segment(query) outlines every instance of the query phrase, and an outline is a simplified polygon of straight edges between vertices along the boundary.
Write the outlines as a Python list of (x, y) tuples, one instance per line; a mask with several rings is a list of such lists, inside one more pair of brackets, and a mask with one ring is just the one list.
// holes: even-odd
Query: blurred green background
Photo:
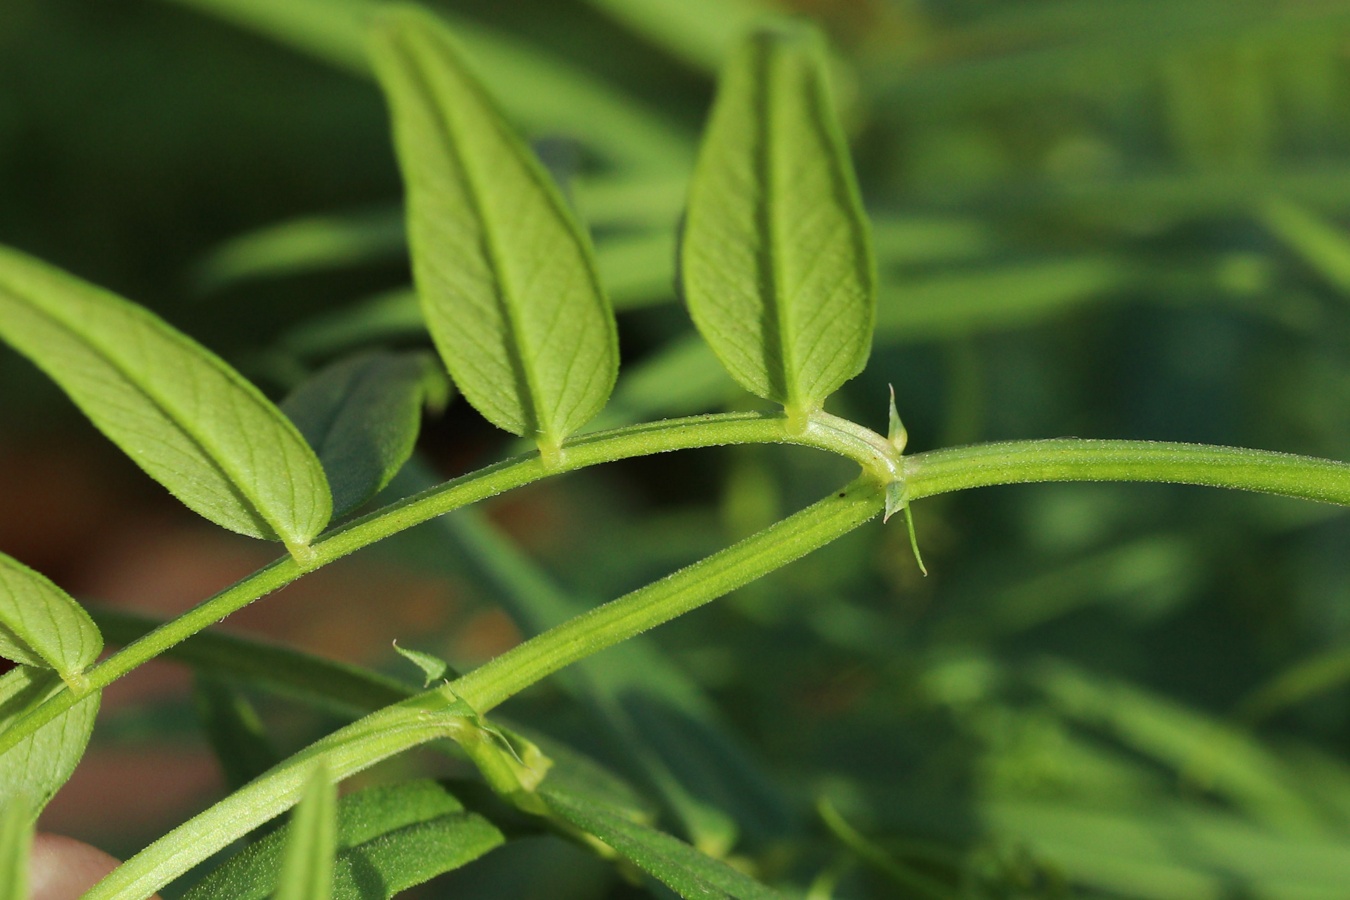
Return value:
[[(1344, 0), (518, 0), (438, 2), (489, 84), (590, 223), (620, 319), (625, 369), (603, 425), (747, 405), (697, 340), (673, 292), (674, 227), (720, 57), (767, 10), (812, 16), (833, 40), (835, 86), (876, 233), (882, 285), (876, 346), (868, 370), (831, 402), (832, 410), (881, 429), (891, 382), (916, 451), (975, 441), (1069, 435), (1204, 442), (1350, 457), (1350, 19)], [(876, 525), (507, 707), (514, 718), (593, 754), (652, 796), (670, 830), (822, 897), (1343, 898), (1350, 895), (1350, 524), (1337, 508), (1190, 487), (1042, 484), (926, 500), (914, 510), (929, 577), (919, 575), (900, 524)], [(362, 346), (426, 346), (408, 292), (398, 182), (383, 104), (362, 63), (360, 0), (6, 0), (0, 7), (0, 239), (150, 306), (279, 396), (313, 368)], [(419, 529), (226, 623), (404, 676), (389, 638), (471, 665), (562, 615), (635, 588), (805, 505), (848, 477), (847, 465), (800, 450), (736, 448), (617, 464), (520, 492), (479, 516)], [(0, 348), (0, 546), (84, 596), (171, 615), (267, 560), (271, 551), (197, 525), (121, 459), (26, 362)], [(110, 696), (88, 765), (53, 807), (46, 824), (130, 852), (222, 791), (192, 717), (189, 682), (169, 667)], [(635, 891), (608, 867), (556, 839), (530, 838), (451, 876), (426, 896), (619, 897)], [(460, 402), (424, 431), (424, 456), (446, 476), (515, 451)], [(291, 751), (332, 724), (260, 698), (277, 746)], [(129, 785), (154, 777), (173, 783), (152, 803)], [(94, 802), (147, 808), (120, 822)]]

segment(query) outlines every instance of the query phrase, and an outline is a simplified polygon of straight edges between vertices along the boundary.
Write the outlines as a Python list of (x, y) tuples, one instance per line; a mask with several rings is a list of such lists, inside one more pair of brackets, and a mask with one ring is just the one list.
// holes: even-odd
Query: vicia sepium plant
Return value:
[[(9, 557), (0, 557), (0, 654), (18, 665), (0, 681), (0, 895), (22, 890), (24, 852), (35, 817), (76, 768), (92, 729), (103, 688), (166, 652), (207, 669), (232, 655), (273, 680), (368, 714), (279, 762), (133, 856), (86, 895), (101, 900), (145, 898), (299, 803), (290, 825), (257, 838), (191, 889), (191, 898), (386, 896), (463, 865), (533, 828), (558, 832), (685, 897), (771, 897), (800, 888), (799, 875), (746, 859), (729, 865), (727, 829), (702, 827), (723, 814), (695, 804), (667, 779), (653, 775), (644, 798), (608, 788), (578, 752), (492, 719), (495, 708), (541, 680), (737, 589), (870, 522), (935, 495), (987, 485), (1045, 481), (1149, 481), (1212, 485), (1350, 505), (1350, 465), (1272, 452), (1196, 445), (1064, 439), (985, 444), (908, 455), (893, 395), (886, 435), (826, 411), (830, 396), (867, 365), (875, 316), (876, 277), (869, 228), (830, 91), (823, 43), (807, 25), (774, 21), (749, 35), (727, 62), (690, 186), (679, 246), (679, 287), (697, 329), (732, 378), (773, 410), (703, 415), (586, 432), (609, 398), (619, 370), (619, 333), (589, 239), (563, 193), (504, 117), (444, 24), (417, 8), (381, 12), (369, 38), (370, 61), (387, 98), (407, 196), (407, 232), (420, 307), (437, 354), (378, 352), (341, 359), (276, 405), (222, 360), (140, 307), (17, 251), (0, 249), (0, 336), (50, 376), (103, 433), (184, 504), (224, 528), (285, 546), (281, 558), (172, 620), (133, 635), (120, 623), (120, 649), (108, 655), (96, 620), (57, 585)], [(836, 454), (858, 465), (859, 475), (817, 502), (724, 550), (538, 634), (472, 671), (456, 675), (432, 657), (406, 652), (429, 676), (420, 693), (377, 675), (211, 635), (214, 623), (319, 568), (411, 527), (534, 482), (627, 458), (719, 445), (773, 443)], [(531, 449), (352, 518), (410, 461), (423, 410), (448, 403), (453, 391), (494, 425), (531, 443)], [(426, 780), (370, 789), (337, 801), (334, 784), (382, 760), (446, 738), (482, 777), (461, 792)], [(693, 844), (665, 833), (672, 821)]]

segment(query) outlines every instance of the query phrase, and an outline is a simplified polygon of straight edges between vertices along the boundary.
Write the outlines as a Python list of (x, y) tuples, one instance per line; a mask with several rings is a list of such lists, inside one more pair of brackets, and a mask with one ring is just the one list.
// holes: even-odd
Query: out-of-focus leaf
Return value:
[(1274, 200), (1267, 203), (1261, 211), (1262, 221), (1273, 234), (1287, 245), (1332, 286), (1344, 294), (1350, 294), (1350, 236), (1307, 207), (1286, 201)]
[(276, 882), (275, 900), (329, 900), (333, 895), (334, 858), (337, 847), (337, 790), (325, 767), (321, 765), (314, 770), (286, 830), (286, 838)]
[[(343, 798), (339, 804), (333, 891), (334, 898), (386, 898), (474, 860), (503, 842), (502, 833), (483, 817), (466, 811), (460, 802), (443, 787), (432, 781), (411, 781), (400, 784), (366, 789)], [(271, 895), (289, 826), (252, 843), (192, 888), (184, 900), (261, 900)]]
[(1177, 802), (1158, 801), (1142, 810), (1103, 811), (1067, 804), (1023, 801), (980, 804), (979, 817), (996, 838), (1028, 848), (1072, 884), (1118, 896), (1187, 900), (1230, 896), (1237, 885), (1245, 896), (1280, 900), (1339, 900), (1350, 880), (1350, 844), (1343, 840), (1311, 837), (1257, 827), (1242, 818)]
[(427, 337), (425, 321), (415, 292), (410, 289), (397, 289), (382, 293), (342, 309), (308, 319), (286, 334), (281, 342), (284, 349), (305, 358), (333, 356), (354, 348), (370, 346), (385, 341)]
[[(410, 697), (416, 692), (404, 683), (375, 672), (252, 639), (228, 635), (213, 630), (197, 634), (169, 649), (165, 655), (206, 673), (342, 715), (362, 715)], [(548, 782), (576, 792), (598, 795), (610, 804), (636, 814), (646, 814), (649, 805), (626, 782), (575, 750), (548, 737), (513, 725), (512, 730), (528, 736), (553, 762)], [(96, 616), (110, 642), (124, 645), (149, 633), (163, 622), (118, 610), (96, 609)]]
[(905, 264), (942, 262), (973, 258), (996, 251), (999, 245), (992, 228), (973, 217), (951, 217), (879, 214), (872, 217), (872, 238), (878, 265), (882, 268)]
[(268, 739), (261, 721), (253, 706), (232, 684), (206, 673), (198, 673), (194, 683), (194, 701), (204, 732), (222, 768), (227, 786), (232, 790), (239, 788), (278, 763), (280, 758)]
[(34, 828), (34, 818), (29, 809), (18, 798), (0, 797), (0, 897), (21, 900), (29, 897), (28, 880), (29, 860)]
[(410, 457), (419, 434), (424, 406), (441, 410), (448, 400), (450, 385), (430, 355), (419, 353), (369, 353), (333, 363), (296, 388), (280, 406), (317, 453), (331, 485), (335, 518), (355, 509), (384, 487)]
[(141, 307), (15, 251), (0, 249), (0, 335), (54, 379), (100, 430), (123, 449), (148, 474), (195, 511), (225, 528), (255, 537), (283, 540), (292, 552), (302, 551), (327, 523), (331, 513), (331, 496), (320, 463), (293, 425), (260, 392), (224, 362)]
[(198, 278), (205, 289), (219, 289), (241, 281), (289, 275), (324, 269), (354, 266), (377, 260), (400, 258), (405, 251), (406, 243), (402, 210), (381, 209), (369, 212), (344, 215), (312, 216), (290, 220), (242, 235), (219, 246), (200, 265)]
[(73, 685), (77, 685), (82, 672), (97, 658), (102, 649), (102, 638), (97, 627), (79, 604), (47, 578), (4, 554), (0, 554), (0, 656), (24, 665), (54, 669), (60, 677)]
[[(83, 754), (93, 727), (102, 692), (95, 691), (0, 754), (0, 783), (4, 788), (2, 797), (7, 802), (22, 802), (34, 818), (71, 775)], [(52, 671), (21, 666), (0, 677), (0, 734), (18, 718), (64, 687), (58, 676)]]
[(739, 39), (755, 21), (773, 9), (772, 5), (756, 0), (587, 0), (590, 4), (599, 8), (681, 58), (708, 71), (714, 71)]
[(1296, 779), (1275, 754), (1239, 729), (1117, 681), (1097, 678), (1068, 666), (1047, 664), (1039, 668), (1035, 680), (1061, 713), (1072, 719), (1109, 730), (1114, 737), (1170, 767), (1184, 780), (1224, 796), (1254, 819), (1295, 833), (1312, 834), (1325, 833), (1327, 823), (1313, 802), (1298, 789)]
[[(408, 698), (413, 692), (406, 684), (375, 672), (258, 640), (235, 636), (215, 630), (207, 630), (196, 634), (166, 652), (169, 657), (183, 662), (204, 673), (302, 702), (339, 715), (364, 714)], [(162, 621), (115, 609), (95, 608), (93, 615), (110, 643), (123, 646), (142, 637), (161, 625)]]
[[(633, 780), (646, 785), (667, 805), (697, 847), (719, 853), (728, 851), (742, 830), (761, 836), (779, 836), (793, 826), (786, 802), (744, 749), (735, 742), (697, 684), (675, 667), (651, 642), (638, 637), (608, 651), (603, 660), (583, 660), (558, 677), (563, 689), (584, 704), (612, 741), (623, 748)], [(539, 633), (584, 611), (587, 605), (567, 595), (507, 539), (470, 510), (441, 521), (491, 583), (527, 633)]]
[(1092, 256), (1026, 263), (1017, 263), (986, 270), (948, 274), (910, 282), (899, 279), (885, 279), (877, 317), (877, 335), (880, 340), (895, 341), (929, 339), (1028, 324), (1097, 298), (1132, 283), (1136, 276), (1125, 261), (1111, 256)]
[(647, 358), (624, 368), (610, 403), (595, 422), (597, 427), (617, 427), (661, 417), (688, 415), (712, 411), (736, 394), (737, 389), (707, 344), (696, 335), (691, 334), (671, 342)]
[(1327, 691), (1343, 687), (1350, 682), (1350, 647), (1338, 646), (1302, 659), (1261, 686), (1244, 700), (1238, 711), (1239, 717), (1247, 721), (1258, 721)]
[(863, 368), (870, 351), (875, 309), (875, 275), (869, 236), (846, 145), (835, 120), (825, 80), (824, 57), (817, 36), (808, 28), (785, 25), (755, 33), (731, 59), (723, 75), (692, 184), (681, 247), (681, 284), (694, 322), (732, 375), (751, 392), (784, 405), (799, 420)]
[[(625, 168), (659, 170), (686, 168), (692, 155), (690, 137), (619, 91), (563, 61), (496, 31), (441, 12), (439, 16), (463, 36), (471, 63), (495, 89), (510, 115), (533, 133), (576, 135)], [(363, 74), (370, 70), (366, 50), (367, 26), (384, 4), (357, 0), (172, 0), (266, 35), (346, 69)]]
[(597, 263), (602, 282), (616, 310), (636, 308), (673, 298), (675, 293), (674, 272), (676, 249), (676, 240), (673, 228), (657, 231), (610, 237), (597, 245)]
[(624, 817), (591, 800), (544, 788), (539, 792), (550, 810), (572, 825), (600, 839), (649, 874), (685, 898), (734, 898), (738, 900), (781, 898), (785, 895), (672, 837)]
[(449, 34), (432, 18), (409, 8), (384, 17), (372, 49), (379, 76), (392, 106), (396, 143), (408, 190), (410, 239), (415, 275), (428, 326), (460, 391), (485, 417), (507, 431), (536, 440), (545, 453), (555, 452), (565, 438), (597, 413), (612, 390), (618, 363), (616, 327), (609, 304), (600, 288), (590, 243), (541, 167), (497, 113), (491, 100), (464, 66)]

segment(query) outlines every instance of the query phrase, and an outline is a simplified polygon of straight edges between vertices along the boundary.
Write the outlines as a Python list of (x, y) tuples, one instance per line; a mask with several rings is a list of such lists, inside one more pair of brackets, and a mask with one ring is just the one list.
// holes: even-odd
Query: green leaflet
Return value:
[(337, 840), (337, 791), (325, 765), (316, 766), (307, 783), (304, 794), (291, 818), (274, 900), (329, 900), (332, 896), (334, 862)]
[(13, 250), (0, 248), (0, 336), (51, 376), (105, 435), (129, 454), (140, 467), (193, 510), (225, 528), (254, 537), (281, 539), (294, 554), (300, 551), (329, 522), (331, 498), (321, 465), (292, 424), (254, 387), (218, 358), (141, 307)]
[(419, 432), (423, 407), (443, 408), (449, 398), (446, 377), (429, 353), (367, 353), (334, 363), (300, 385), (280, 406), (317, 453), (332, 489), (334, 516), (340, 516), (363, 504), (384, 487), (410, 457)]
[(54, 669), (61, 678), (77, 687), (84, 669), (99, 656), (103, 642), (97, 627), (78, 603), (44, 576), (0, 553), (0, 656), (28, 666)]
[(430, 654), (400, 647), (395, 642), (393, 646), (397, 653), (420, 669), (424, 676), (424, 688), (429, 687), (435, 682), (445, 679), (449, 670), (448, 663)]
[(598, 838), (626, 858), (685, 898), (734, 898), (738, 900), (777, 900), (785, 895), (762, 884), (718, 859), (708, 856), (684, 842), (627, 818), (593, 800), (586, 799), (545, 787), (539, 792), (550, 811), (568, 823)]
[[(24, 802), (34, 818), (72, 774), (83, 753), (93, 727), (101, 696), (96, 690), (0, 755), (0, 800)], [(21, 666), (0, 677), (0, 732), (4, 732), (16, 718), (62, 688), (59, 678), (50, 671)]]
[(33, 817), (23, 803), (7, 798), (0, 798), (0, 898), (29, 898), (28, 881), (29, 858), (34, 828)]
[(537, 440), (546, 455), (601, 409), (614, 385), (618, 362), (616, 325), (609, 304), (601, 290), (590, 243), (543, 170), (464, 66), (446, 29), (425, 13), (403, 8), (383, 17), (372, 44), (375, 68), (391, 105), (396, 145), (408, 193), (408, 230), (415, 278), (429, 330), (460, 391), (486, 418), (509, 432)]
[(801, 420), (839, 386), (862, 370), (870, 351), (875, 305), (875, 267), (865, 218), (844, 140), (835, 122), (825, 81), (823, 53), (814, 34), (803, 26), (787, 25), (755, 33), (731, 59), (723, 76), (690, 191), (680, 261), (683, 289), (693, 320), (731, 374), (750, 392), (785, 405), (795, 420)]
[[(473, 860), (504, 842), (502, 833), (484, 818), (468, 811), (445, 788), (435, 782), (420, 780), (362, 790), (344, 798), (339, 802), (337, 845), (333, 896), (339, 898), (385, 898)], [(254, 842), (198, 883), (186, 896), (186, 900), (264, 900), (271, 895), (287, 832), (284, 828)]]

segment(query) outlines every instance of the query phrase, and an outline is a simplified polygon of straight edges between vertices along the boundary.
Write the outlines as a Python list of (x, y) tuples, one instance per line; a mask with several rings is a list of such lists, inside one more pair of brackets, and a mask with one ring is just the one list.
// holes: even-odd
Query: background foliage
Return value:
[[(915, 512), (930, 577), (918, 575), (900, 527), (868, 527), (773, 577), (560, 678), (507, 707), (513, 720), (575, 743), (665, 800), (669, 828), (697, 844), (837, 896), (1341, 897), (1350, 878), (1350, 581), (1345, 578), (1346, 517), (1330, 507), (1192, 488), (1126, 485), (1048, 485), (984, 490), (918, 503)], [(1350, 10), (1343, 2), (782, 0), (820, 23), (835, 43), (836, 85), (876, 236), (881, 282), (878, 341), (867, 370), (831, 401), (835, 409), (882, 428), (887, 382), (894, 383), (915, 450), (982, 440), (1067, 435), (1210, 442), (1347, 458), (1350, 129)], [(0, 8), (0, 239), (152, 307), (279, 396), (323, 361), (364, 343), (428, 347), (408, 313), (398, 180), (383, 106), (343, 15), (356, 2), (10, 0)], [(756, 11), (748, 2), (652, 0), (460, 0), (438, 4), (590, 226), (619, 319), (624, 367), (607, 422), (748, 403), (697, 344), (672, 292), (673, 231), (718, 61)], [(412, 680), (386, 638), (470, 664), (576, 610), (624, 592), (765, 525), (834, 485), (847, 467), (800, 450), (737, 448), (608, 466), (527, 491), (479, 516), (454, 516), (344, 569), (347, 584), (269, 598), (250, 627)], [(29, 365), (0, 348), (1, 547), (90, 600), (123, 598), (163, 615), (206, 595), (249, 550), (183, 523)], [(532, 837), (496, 851), (431, 890), (487, 897), (617, 897), (632, 889), (608, 866), (554, 837)], [(107, 699), (89, 768), (111, 773), (129, 753), (201, 754), (190, 698), (172, 682)], [(509, 445), (459, 402), (425, 432), (421, 449), (447, 475), (491, 460)], [(46, 823), (129, 851), (186, 813), (167, 805), (140, 835), (103, 833), (72, 804), (96, 795), (95, 770)], [(333, 723), (259, 694), (260, 730), (287, 753)], [(179, 795), (190, 812), (223, 788), (188, 768)]]

